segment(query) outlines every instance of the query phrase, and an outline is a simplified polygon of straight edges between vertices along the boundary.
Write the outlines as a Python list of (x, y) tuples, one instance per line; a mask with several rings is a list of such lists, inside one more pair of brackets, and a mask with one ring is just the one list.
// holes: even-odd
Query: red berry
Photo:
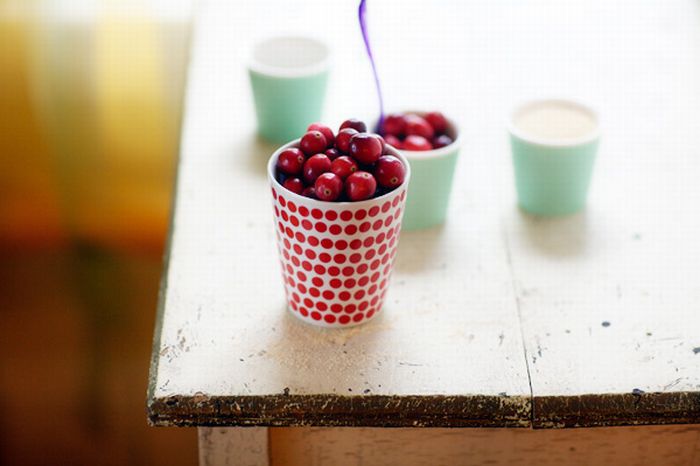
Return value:
[(287, 189), (297, 194), (301, 194), (304, 188), (303, 182), (298, 177), (292, 177), (294, 178), (289, 178), (284, 182), (283, 186)]
[(425, 138), (421, 136), (415, 135), (409, 135), (403, 142), (403, 150), (410, 151), (422, 151), (431, 150), (432, 146), (430, 142)]
[(448, 124), (447, 120), (443, 114), (439, 112), (429, 112), (423, 117), (432, 127), (435, 133), (439, 134), (443, 134), (447, 129)]
[(351, 174), (358, 170), (358, 165), (351, 157), (347, 156), (341, 156), (332, 162), (331, 168), (331, 172), (337, 175), (344, 180)]
[(405, 176), (405, 168), (402, 162), (397, 157), (390, 155), (384, 155), (377, 160), (374, 174), (379, 185), (386, 188), (395, 188), (403, 183)]
[(320, 175), (331, 170), (331, 160), (324, 154), (315, 154), (306, 160), (303, 167), (303, 178), (306, 184), (313, 184)]
[(341, 195), (343, 188), (343, 182), (340, 176), (333, 173), (324, 173), (318, 177), (315, 182), (314, 187), (317, 198), (323, 201), (334, 201)]
[(435, 132), (430, 124), (423, 118), (414, 114), (410, 114), (405, 117), (406, 124), (405, 131), (406, 135), (416, 135), (421, 136), (429, 140), (433, 137)]
[(403, 148), (403, 144), (401, 140), (397, 137), (391, 134), (389, 134), (385, 136), (385, 140), (386, 144), (391, 146), (397, 149), (401, 149)]
[(335, 148), (341, 153), (347, 154), (349, 152), (350, 140), (354, 135), (359, 134), (357, 130), (350, 128), (346, 128), (339, 131), (336, 137), (335, 144)]
[(301, 150), (307, 155), (324, 152), (327, 147), (327, 142), (325, 136), (319, 131), (309, 131), (301, 138), (300, 145)]
[(340, 126), (340, 130), (347, 128), (352, 128), (359, 132), (366, 132), (367, 130), (366, 124), (360, 120), (352, 118), (343, 122)]
[(280, 153), (277, 160), (277, 168), (283, 173), (290, 175), (295, 175), (300, 174), (305, 161), (305, 157), (302, 151), (297, 148), (288, 148)]
[(376, 181), (373, 175), (364, 171), (357, 171), (350, 175), (345, 181), (345, 191), (348, 197), (352, 201), (359, 201), (371, 198), (375, 193), (377, 185)]
[(325, 155), (332, 161), (339, 157), (341, 155), (339, 151), (334, 148), (330, 148), (325, 151)]
[(301, 195), (307, 197), (311, 198), (316, 199), (315, 189), (314, 186), (308, 186), (302, 191)]
[(384, 120), (382, 127), (382, 132), (384, 136), (391, 135), (398, 137), (404, 135), (406, 123), (404, 116), (400, 114), (389, 114)]
[(380, 140), (382, 147), (382, 153), (384, 153), (386, 146), (386, 142), (384, 138), (380, 135), (379, 134), (375, 134), (376, 137)]
[(334, 143), (335, 139), (334, 134), (331, 128), (321, 123), (313, 123), (307, 127), (307, 131), (318, 131), (322, 133), (326, 139), (327, 147), (332, 147)]
[(350, 143), (349, 154), (362, 164), (373, 164), (382, 154), (383, 150), (383, 146), (382, 142), (377, 135), (368, 133), (359, 133), (351, 138)]
[(453, 139), (448, 136), (443, 134), (433, 139), (432, 144), (435, 149), (447, 146), (453, 143)]

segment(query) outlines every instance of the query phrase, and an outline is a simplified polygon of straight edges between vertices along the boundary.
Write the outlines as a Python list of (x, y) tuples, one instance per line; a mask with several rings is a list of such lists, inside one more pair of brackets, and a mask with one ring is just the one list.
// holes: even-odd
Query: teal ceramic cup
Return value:
[[(453, 121), (448, 120), (449, 124), (447, 134), (454, 140), (452, 144), (438, 149), (426, 151), (400, 151), (406, 158), (410, 165), (412, 173), (408, 188), (405, 211), (402, 224), (402, 230), (407, 231), (423, 229), (441, 224), (445, 222), (451, 192), (455, 169), (461, 145), (461, 139), (458, 128)], [(420, 112), (412, 112), (420, 115)]]
[(291, 141), (305, 132), (309, 124), (320, 120), (325, 96), (329, 70), (329, 49), (324, 43), (312, 38), (286, 36), (268, 39), (254, 46), (248, 68), (251, 85), (253, 92), (259, 135), (271, 142), (281, 143)]
[(599, 124), (597, 114), (585, 105), (567, 100), (550, 99), (530, 102), (517, 108), (510, 118), (509, 128), (516, 187), (519, 205), (524, 211), (543, 216), (555, 216), (575, 213), (585, 206), (599, 141)]

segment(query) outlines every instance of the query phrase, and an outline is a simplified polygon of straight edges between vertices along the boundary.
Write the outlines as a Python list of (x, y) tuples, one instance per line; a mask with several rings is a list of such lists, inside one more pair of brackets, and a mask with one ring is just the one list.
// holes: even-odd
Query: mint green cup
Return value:
[[(459, 130), (452, 120), (448, 120), (449, 124), (447, 134), (454, 140), (452, 144), (438, 149), (427, 151), (400, 151), (406, 158), (410, 165), (412, 174), (409, 183), (405, 211), (402, 223), (402, 231), (408, 231), (428, 228), (445, 223), (455, 170), (461, 145)], [(420, 115), (422, 112), (411, 112)]]
[[(572, 214), (582, 209), (585, 205), (591, 179), (599, 141), (599, 124), (597, 114), (587, 106), (571, 101), (551, 99), (530, 102), (517, 108), (510, 118), (509, 128), (516, 187), (519, 205), (524, 211), (541, 216), (555, 216)], [(544, 108), (562, 108), (557, 118), (546, 120), (536, 121), (531, 118), (539, 128), (536, 132), (524, 127), (520, 122), (527, 112), (538, 111), (537, 107)], [(567, 112), (574, 112), (569, 115), (579, 120), (577, 130), (566, 126)], [(563, 136), (554, 136), (561, 131), (568, 133)]]
[(321, 119), (329, 72), (329, 49), (322, 41), (306, 37), (285, 36), (268, 39), (254, 46), (248, 69), (254, 100), (259, 135), (270, 142), (282, 143), (296, 138), (305, 132), (308, 125)]

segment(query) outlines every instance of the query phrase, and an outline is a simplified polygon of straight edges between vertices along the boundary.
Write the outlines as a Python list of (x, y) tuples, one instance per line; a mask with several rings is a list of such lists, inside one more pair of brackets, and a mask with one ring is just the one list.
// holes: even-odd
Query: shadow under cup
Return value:
[(283, 143), (294, 139), (305, 132), (308, 125), (321, 119), (329, 71), (329, 49), (323, 42), (307, 37), (285, 37), (268, 38), (254, 46), (248, 69), (254, 99), (259, 135), (270, 142)]
[[(580, 103), (551, 99), (527, 103), (515, 110), (511, 118), (509, 128), (516, 187), (519, 204), (523, 210), (537, 215), (552, 216), (572, 214), (579, 211), (585, 206), (599, 142), (599, 127), (598, 118), (594, 111)], [(568, 134), (564, 137), (551, 137), (533, 132), (519, 125), (519, 117), (537, 107), (548, 107), (556, 106), (589, 119), (591, 124), (580, 132)], [(553, 122), (549, 128), (543, 123), (544, 128), (553, 131), (552, 127), (562, 124), (561, 120)]]

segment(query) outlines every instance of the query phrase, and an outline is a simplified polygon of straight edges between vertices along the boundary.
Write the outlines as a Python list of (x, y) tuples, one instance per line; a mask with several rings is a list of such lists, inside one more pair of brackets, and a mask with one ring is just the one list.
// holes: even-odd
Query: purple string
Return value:
[(381, 129), (385, 116), (383, 99), (379, 77), (371, 49), (366, 23), (366, 0), (361, 0), (359, 5), (358, 14), (360, 26), (367, 53), (371, 64), (378, 98), (379, 99), (380, 115), (377, 129)]

